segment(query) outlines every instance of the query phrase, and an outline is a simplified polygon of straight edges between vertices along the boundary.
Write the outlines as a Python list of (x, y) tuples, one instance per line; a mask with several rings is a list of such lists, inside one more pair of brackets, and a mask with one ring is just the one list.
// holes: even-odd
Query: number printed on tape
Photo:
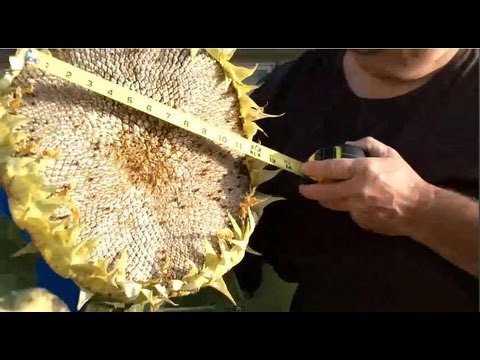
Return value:
[(246, 139), (235, 133), (217, 128), (194, 116), (155, 101), (122, 86), (104, 79), (79, 68), (36, 50), (32, 50), (38, 61), (33, 63), (33, 65), (65, 80), (73, 83), (86, 89), (108, 97), (116, 101), (133, 108), (156, 117), (173, 125), (181, 127), (191, 132), (211, 140), (216, 140), (237, 150), (244, 154), (293, 173), (302, 176), (300, 169), (302, 163), (297, 160), (276, 152), (262, 145)]

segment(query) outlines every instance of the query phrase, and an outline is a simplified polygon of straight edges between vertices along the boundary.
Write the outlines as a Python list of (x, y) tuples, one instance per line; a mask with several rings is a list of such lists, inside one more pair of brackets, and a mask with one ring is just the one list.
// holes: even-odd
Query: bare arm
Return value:
[(416, 210), (412, 212), (408, 234), (413, 239), (427, 246), (446, 259), (469, 273), (478, 277), (479, 269), (479, 205), (477, 201), (456, 193), (430, 185), (425, 190), (424, 199), (419, 202)]

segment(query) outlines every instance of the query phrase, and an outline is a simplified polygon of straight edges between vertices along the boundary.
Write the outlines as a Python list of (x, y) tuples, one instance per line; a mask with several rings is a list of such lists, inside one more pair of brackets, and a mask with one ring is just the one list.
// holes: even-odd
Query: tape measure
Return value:
[[(367, 154), (360, 148), (350, 145), (345, 144), (329, 147), (325, 147), (318, 150), (307, 160), (310, 161), (318, 161), (330, 159), (340, 159), (344, 158), (351, 159), (367, 157)], [(308, 184), (323, 183), (332, 182), (332, 180), (326, 179), (308, 178), (304, 177), (302, 184)]]
[(331, 147), (325, 147), (318, 150), (307, 160), (312, 161), (317, 161), (329, 159), (352, 158), (350, 159), (357, 158), (361, 158), (367, 156), (365, 152), (360, 148), (345, 144), (343, 145), (339, 145)]
[[(79, 68), (34, 49), (30, 49), (26, 52), (25, 59), (26, 63), (33, 65), (39, 69), (72, 83), (152, 116), (160, 119), (168, 123), (227, 147), (234, 149), (241, 153), (297, 175), (304, 177), (300, 169), (302, 162), (287, 156), (267, 147), (249, 140), (228, 130), (218, 128), (193, 115), (158, 102), (152, 99)], [(321, 155), (318, 151), (314, 154), (314, 159), (320, 159)]]
[(156, 117), (168, 123), (220, 144), (236, 150), (243, 154), (257, 159), (281, 169), (303, 176), (300, 170), (302, 163), (297, 160), (254, 142), (228, 130), (220, 129), (195, 116), (173, 108), (107, 80), (48, 55), (30, 48), (26, 55), (25, 60), (39, 69), (82, 87), (152, 116)]

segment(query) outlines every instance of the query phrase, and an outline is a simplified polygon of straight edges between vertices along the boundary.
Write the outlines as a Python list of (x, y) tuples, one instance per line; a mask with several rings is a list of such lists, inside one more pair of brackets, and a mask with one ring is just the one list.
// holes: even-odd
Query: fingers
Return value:
[(337, 200), (331, 201), (327, 201), (319, 202), (319, 204), (325, 208), (336, 211), (342, 211), (344, 212), (351, 211), (352, 207), (352, 204), (350, 199), (339, 199)]
[(342, 180), (350, 179), (354, 174), (354, 168), (353, 159), (327, 159), (329, 160), (317, 161), (310, 161), (302, 165), (302, 172), (307, 176), (317, 179)]
[(358, 211), (354, 211), (356, 212), (351, 212), (350, 215), (353, 221), (360, 227), (365, 230), (369, 230), (368, 223), (368, 214), (364, 213), (366, 212)]
[(356, 146), (361, 148), (368, 153), (369, 156), (374, 157), (398, 157), (400, 156), (397, 151), (390, 147), (371, 137), (366, 137), (356, 141), (349, 141), (345, 143), (348, 145)]
[(302, 185), (298, 188), (301, 195), (308, 199), (318, 201), (322, 204), (326, 204), (345, 199), (352, 196), (357, 192), (353, 185), (348, 180), (339, 182), (323, 184)]

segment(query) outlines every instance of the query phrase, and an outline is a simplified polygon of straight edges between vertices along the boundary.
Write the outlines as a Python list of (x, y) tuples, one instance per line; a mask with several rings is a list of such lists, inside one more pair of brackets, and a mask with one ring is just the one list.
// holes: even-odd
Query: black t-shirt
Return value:
[[(259, 106), (267, 105), (266, 112), (285, 116), (257, 121), (268, 137), (258, 134), (257, 139), (263, 144), (300, 160), (305, 160), (319, 147), (338, 144), (368, 136), (372, 136), (397, 150), (419, 175), (432, 184), (454, 190), (478, 199), (478, 148), (479, 131), (478, 50), (461, 50), (452, 61), (423, 86), (407, 94), (389, 99), (361, 99), (351, 91), (345, 79), (342, 65), (344, 50), (318, 50), (307, 52), (294, 62), (280, 66), (252, 96)], [(251, 247), (260, 252), (285, 281), (300, 283), (292, 310), (305, 311), (478, 311), (478, 280), (454, 266), (426, 247), (409, 238), (384, 236), (365, 231), (355, 224), (348, 213), (332, 211), (321, 207), (317, 202), (304, 199), (298, 192), (300, 177), (283, 171), (279, 176), (261, 187), (261, 191), (287, 198), (268, 206), (251, 240)]]

